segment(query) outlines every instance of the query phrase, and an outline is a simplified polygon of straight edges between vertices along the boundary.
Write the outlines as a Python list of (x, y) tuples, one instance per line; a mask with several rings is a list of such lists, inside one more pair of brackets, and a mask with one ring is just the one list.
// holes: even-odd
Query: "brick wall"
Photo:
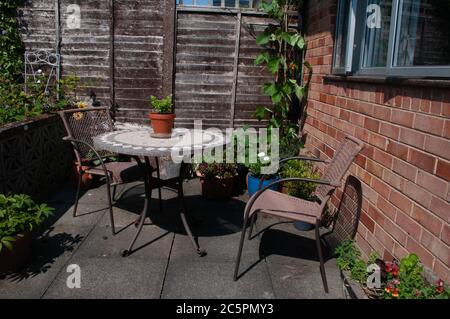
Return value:
[[(389, 259), (393, 256), (400, 258), (411, 252), (418, 254), (424, 264), (445, 280), (450, 282), (450, 191), (449, 187), (450, 173), (450, 89), (407, 85), (328, 80), (323, 76), (331, 74), (334, 30), (337, 1), (333, 0), (309, 1), (309, 7), (306, 14), (308, 27), (307, 34), (308, 47), (307, 58), (315, 68), (308, 103), (308, 115), (305, 127), (307, 138), (306, 147), (321, 157), (331, 157), (345, 134), (351, 134), (366, 142), (366, 146), (350, 169), (350, 173), (361, 180), (363, 188), (363, 204), (356, 242), (366, 256), (374, 249), (384, 258)], [(332, 201), (336, 205), (342, 192), (338, 192)]]

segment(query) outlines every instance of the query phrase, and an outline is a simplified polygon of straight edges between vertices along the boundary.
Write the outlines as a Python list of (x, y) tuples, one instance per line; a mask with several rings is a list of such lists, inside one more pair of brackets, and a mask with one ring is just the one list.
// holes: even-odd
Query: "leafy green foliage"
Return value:
[(161, 99), (159, 99), (152, 95), (151, 97), (150, 95), (150, 102), (154, 109), (156, 113), (163, 114), (168, 114), (172, 113), (172, 96), (170, 95), (165, 97)]
[(205, 163), (200, 163), (197, 167), (197, 171), (203, 176), (209, 178), (215, 177), (222, 178), (230, 178), (236, 176), (237, 172), (237, 165), (233, 163), (209, 163), (203, 162)]
[[(302, 51), (306, 50), (306, 43), (302, 34), (295, 28), (290, 27), (293, 18), (286, 13), (294, 8), (298, 9), (302, 6), (302, 1), (296, 0), (274, 0), (270, 1), (263, 1), (260, 7), (270, 17), (276, 20), (278, 23), (269, 25), (262, 33), (257, 36), (256, 43), (265, 49), (257, 56), (254, 62), (255, 65), (265, 65), (268, 71), (274, 75), (274, 82), (266, 83), (263, 87), (263, 92), (270, 97), (274, 107), (259, 106), (253, 115), (259, 120), (268, 118), (269, 122), (269, 127), (279, 128), (281, 136), (296, 136), (298, 125), (289, 120), (288, 116), (295, 99), (298, 99), (301, 103), (305, 98), (311, 77), (312, 69), (308, 62), (304, 62), (303, 67), (299, 61)], [(300, 84), (304, 67), (308, 69), (309, 76), (304, 84)]]
[[(24, 66), (23, 56), (24, 52), (24, 47), (20, 33), (20, 24), (18, 20), (18, 7), (24, 4), (24, 0), (0, 0), (0, 112), (0, 125), (15, 121), (19, 121), (44, 113), (62, 109), (72, 105), (73, 101), (68, 95), (75, 91), (79, 79), (74, 76), (70, 76), (59, 83), (54, 82), (46, 89), (48, 78), (43, 72), (37, 75), (36, 80), (28, 85), (28, 94), (24, 93), (22, 73)], [(57, 90), (58, 83), (61, 89)]]
[(337, 264), (339, 268), (344, 271), (349, 271), (352, 269), (356, 262), (360, 257), (360, 253), (355, 244), (353, 240), (347, 240), (342, 243), (336, 248), (335, 253), (337, 256)]
[(8, 249), (12, 249), (12, 243), (14, 240), (13, 236), (20, 233), (31, 231), (41, 224), (46, 219), (51, 215), (54, 209), (44, 204), (38, 204), (33, 201), (30, 196), (22, 194), (18, 195), (11, 195), (7, 196), (3, 194), (0, 194), (0, 252), (5, 247)]
[[(281, 178), (287, 178), (292, 177), (301, 178), (320, 179), (320, 173), (316, 170), (310, 162), (298, 160), (291, 160), (282, 166), (281, 173)], [(313, 200), (314, 198), (313, 194), (315, 190), (317, 185), (311, 182), (286, 182), (283, 186), (287, 188), (287, 193), (292, 196), (307, 200)]]

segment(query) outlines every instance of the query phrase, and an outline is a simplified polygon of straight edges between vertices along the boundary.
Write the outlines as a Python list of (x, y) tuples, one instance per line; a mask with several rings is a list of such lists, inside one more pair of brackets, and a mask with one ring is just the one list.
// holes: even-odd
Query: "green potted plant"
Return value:
[[(256, 163), (252, 163), (248, 165), (249, 171), (247, 178), (247, 185), (249, 196), (253, 195), (259, 190), (267, 186), (280, 178), (275, 174), (262, 174), (262, 168), (270, 165), (270, 156), (266, 155), (264, 152), (260, 152), (257, 157)], [(276, 185), (269, 188), (273, 190), (278, 190), (278, 185)]]
[(18, 195), (8, 195), (0, 194), (0, 273), (7, 273), (19, 270), (25, 263), (29, 256), (31, 245), (31, 233), (34, 229), (42, 224), (52, 213), (54, 209), (44, 204), (38, 204), (33, 201), (30, 196), (22, 194)]
[(153, 129), (155, 136), (162, 137), (170, 137), (174, 123), (175, 115), (172, 108), (173, 103), (171, 94), (161, 99), (159, 99), (154, 96), (150, 96), (150, 102), (153, 107), (154, 111), (149, 114), (149, 117), (151, 121), (151, 125)]
[[(310, 162), (298, 160), (291, 160), (282, 166), (280, 173), (281, 178), (303, 178), (318, 179), (320, 178), (320, 174), (313, 166)], [(315, 200), (314, 192), (316, 188), (316, 184), (309, 182), (287, 182), (282, 185), (281, 191), (289, 195), (306, 200), (311, 201)], [(295, 222), (295, 227), (300, 230), (311, 230), (315, 226), (304, 222)]]
[(237, 168), (236, 164), (230, 163), (209, 163), (203, 162), (198, 165), (196, 171), (197, 175), (200, 179), (202, 190), (202, 194), (205, 198), (212, 199), (218, 199), (229, 198), (232, 196), (233, 192), (235, 178), (237, 174)]

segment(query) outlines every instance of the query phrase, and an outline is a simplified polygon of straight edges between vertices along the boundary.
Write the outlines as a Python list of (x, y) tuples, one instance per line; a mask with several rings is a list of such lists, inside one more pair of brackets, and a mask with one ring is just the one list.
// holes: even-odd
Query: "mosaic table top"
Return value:
[(192, 130), (180, 128), (174, 129), (170, 138), (156, 138), (151, 136), (151, 130), (148, 128), (133, 130), (128, 129), (111, 132), (94, 137), (94, 147), (98, 149), (110, 151), (116, 153), (137, 156), (160, 157), (170, 156), (176, 154), (191, 155), (196, 150), (203, 150), (210, 149), (227, 144), (227, 142), (224, 135), (219, 133), (206, 130)]

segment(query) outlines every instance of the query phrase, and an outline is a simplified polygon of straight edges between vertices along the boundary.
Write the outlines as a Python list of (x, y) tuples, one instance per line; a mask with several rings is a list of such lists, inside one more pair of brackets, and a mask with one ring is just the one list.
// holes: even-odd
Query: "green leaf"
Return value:
[(265, 83), (263, 86), (263, 92), (267, 95), (271, 96), (277, 93), (278, 91), (278, 89), (275, 83)]
[(264, 62), (268, 62), (269, 60), (269, 53), (266, 51), (263, 52), (257, 56), (254, 62), (255, 65), (259, 65)]
[(280, 66), (281, 60), (280, 58), (270, 58), (268, 62), (268, 68), (271, 73), (276, 74), (274, 73), (278, 72)]
[(297, 97), (300, 100), (298, 101), (302, 101), (305, 95), (306, 89), (304, 86), (297, 86), (295, 89), (295, 93)]
[(266, 108), (261, 106), (257, 107), (255, 112), (254, 113), (255, 118), (258, 118), (256, 119), (261, 120), (265, 118), (266, 116)]
[(271, 35), (267, 30), (257, 36), (256, 41), (257, 44), (260, 45), (265, 45), (270, 42)]
[(300, 37), (296, 43), (297, 47), (301, 50), (304, 50), (306, 46), (306, 43), (304, 38), (302, 37)]

